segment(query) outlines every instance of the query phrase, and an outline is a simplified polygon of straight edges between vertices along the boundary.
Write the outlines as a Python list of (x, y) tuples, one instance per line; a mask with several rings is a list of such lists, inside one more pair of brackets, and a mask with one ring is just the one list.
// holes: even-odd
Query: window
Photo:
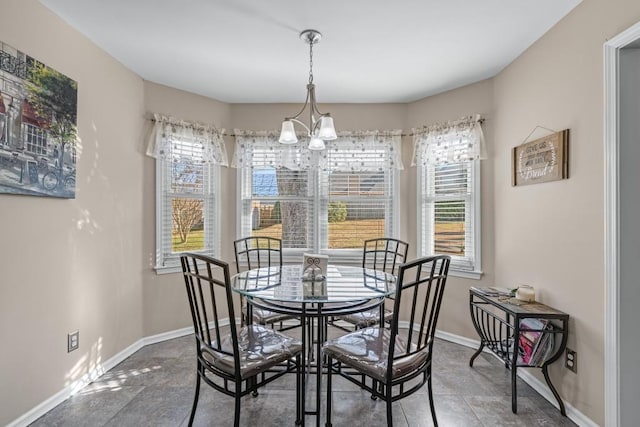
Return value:
[(219, 237), (220, 233), (219, 212), (220, 164), (226, 165), (226, 156), (221, 136), (217, 135), (212, 142), (210, 132), (197, 126), (156, 117), (156, 128), (147, 152), (155, 154), (157, 159), (156, 176), (156, 198), (157, 202), (156, 223), (156, 271), (161, 272), (176, 272), (180, 266), (179, 255), (184, 252), (196, 252), (219, 257)]
[(419, 176), (420, 206), (419, 226), (420, 234), (419, 248), (422, 256), (437, 254), (446, 254), (452, 257), (451, 268), (455, 270), (476, 271), (479, 251), (476, 247), (477, 238), (476, 209), (478, 205), (479, 193), (476, 188), (479, 165), (479, 161), (466, 161), (466, 162), (438, 165), (427, 165), (421, 169)]
[(320, 197), (323, 216), (327, 222), (321, 224), (322, 241), (326, 243), (326, 250), (334, 255), (343, 255), (361, 258), (364, 240), (386, 236), (396, 237), (397, 224), (394, 209), (398, 204), (393, 202), (398, 193), (394, 189), (397, 182), (398, 169), (367, 167), (362, 170), (352, 170), (351, 166), (371, 162), (375, 163), (389, 154), (385, 147), (376, 148), (370, 147), (366, 150), (344, 147), (340, 149), (330, 149), (327, 153), (327, 172), (321, 175), (321, 192)]
[(415, 132), (414, 164), (418, 166), (418, 244), (419, 256), (425, 256), (441, 254), (450, 255), (452, 259), (450, 271), (466, 277), (479, 278), (481, 273), (480, 252), (480, 160), (482, 137), (480, 125), (477, 119), (469, 119), (438, 125)]
[[(283, 248), (298, 250), (299, 252), (314, 251), (315, 241), (312, 224), (316, 218), (315, 211), (315, 174), (310, 171), (292, 171), (285, 167), (261, 166), (251, 169), (240, 169), (241, 177), (241, 212), (240, 221), (241, 237), (254, 236), (266, 236), (281, 239)], [(258, 149), (255, 154), (259, 157), (262, 153)]]
[(31, 153), (39, 155), (47, 155), (46, 142), (46, 134), (44, 130), (40, 128), (30, 124), (25, 125), (26, 146), (26, 150)]
[(372, 133), (344, 136), (327, 143), (327, 150), (320, 152), (311, 152), (301, 143), (294, 146), (285, 146), (278, 143), (276, 136), (252, 136), (236, 131), (237, 139), (235, 164), (238, 168), (240, 216), (238, 237), (262, 235), (279, 238), (283, 240), (283, 253), (286, 260), (299, 260), (303, 252), (325, 253), (346, 261), (360, 259), (364, 240), (386, 236), (394, 237), (397, 232), (397, 217), (395, 213), (398, 191), (394, 191), (398, 181), (400, 131), (390, 134)]

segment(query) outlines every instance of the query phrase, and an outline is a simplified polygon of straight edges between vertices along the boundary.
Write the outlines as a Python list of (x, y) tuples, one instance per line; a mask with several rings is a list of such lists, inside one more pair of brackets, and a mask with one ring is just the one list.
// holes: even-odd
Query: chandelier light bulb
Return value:
[(290, 120), (286, 120), (282, 122), (281, 135), (280, 133), (279, 142), (285, 144), (292, 144), (298, 141), (295, 131), (293, 122)]
[(314, 136), (310, 140), (308, 147), (309, 150), (314, 150), (312, 151), (320, 150), (324, 150), (325, 148), (325, 144), (323, 140), (319, 138)]
[(333, 140), (337, 139), (336, 131), (335, 130), (332, 117), (328, 116), (323, 116), (320, 121), (320, 128), (318, 133), (318, 137), (324, 140)]

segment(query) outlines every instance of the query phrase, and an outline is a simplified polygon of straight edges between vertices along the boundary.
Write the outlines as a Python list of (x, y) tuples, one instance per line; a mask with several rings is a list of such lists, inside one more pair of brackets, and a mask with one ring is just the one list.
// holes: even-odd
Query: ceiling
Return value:
[(47, 7), (123, 64), (146, 80), (232, 103), (304, 102), (309, 70), (309, 47), (298, 38), (301, 31), (310, 28), (320, 31), (323, 35), (321, 42), (314, 46), (314, 80), (318, 102), (357, 103), (409, 102), (494, 76), (518, 56), (578, 4), (580, 0), (427, 0), (327, 0), (321, 1), (293, 0), (39, 0)]

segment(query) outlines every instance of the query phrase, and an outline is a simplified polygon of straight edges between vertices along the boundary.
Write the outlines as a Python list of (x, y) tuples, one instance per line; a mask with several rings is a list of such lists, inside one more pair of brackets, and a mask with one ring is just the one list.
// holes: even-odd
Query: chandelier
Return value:
[[(305, 102), (301, 110), (294, 117), (286, 117), (282, 123), (281, 134), (280, 132), (279, 142), (285, 144), (293, 144), (298, 141), (294, 126), (294, 122), (302, 126), (307, 132), (309, 139), (309, 144), (308, 148), (311, 150), (324, 150), (326, 140), (335, 140), (337, 137), (332, 118), (329, 113), (321, 113), (317, 107), (315, 93), (315, 86), (313, 82), (313, 46), (321, 40), (322, 34), (315, 30), (306, 30), (300, 33), (300, 38), (304, 41), (309, 44), (309, 78), (307, 86), (307, 94)], [(298, 119), (309, 106), (309, 125)]]

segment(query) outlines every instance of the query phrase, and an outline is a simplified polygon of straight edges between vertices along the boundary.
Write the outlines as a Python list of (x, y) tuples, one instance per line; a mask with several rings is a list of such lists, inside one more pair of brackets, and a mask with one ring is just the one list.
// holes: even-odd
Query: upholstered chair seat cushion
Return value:
[[(286, 335), (260, 325), (253, 324), (238, 329), (238, 340), (241, 378), (246, 379), (266, 369), (289, 359), (302, 350), (302, 342)], [(234, 363), (232, 339), (230, 334), (221, 338), (223, 352), (215, 351), (216, 342), (212, 343), (212, 347), (202, 346), (202, 357), (206, 363), (213, 367), (233, 375), (234, 371)]]
[[(386, 378), (391, 333), (389, 329), (374, 327), (356, 331), (327, 342), (323, 347), (323, 353), (339, 361), (360, 371), (385, 384)], [(428, 345), (423, 351), (396, 358), (393, 362), (392, 371), (392, 379), (400, 378), (409, 373), (414, 372), (428, 361)], [(406, 354), (406, 345), (399, 335), (396, 339), (394, 355)]]
[[(340, 316), (340, 319), (348, 322), (355, 325), (359, 328), (363, 328), (371, 326), (377, 324), (379, 321), (379, 309), (373, 309), (365, 311), (347, 315)], [(385, 322), (389, 322), (392, 318), (393, 312), (389, 310), (385, 310), (384, 314), (384, 318)]]

